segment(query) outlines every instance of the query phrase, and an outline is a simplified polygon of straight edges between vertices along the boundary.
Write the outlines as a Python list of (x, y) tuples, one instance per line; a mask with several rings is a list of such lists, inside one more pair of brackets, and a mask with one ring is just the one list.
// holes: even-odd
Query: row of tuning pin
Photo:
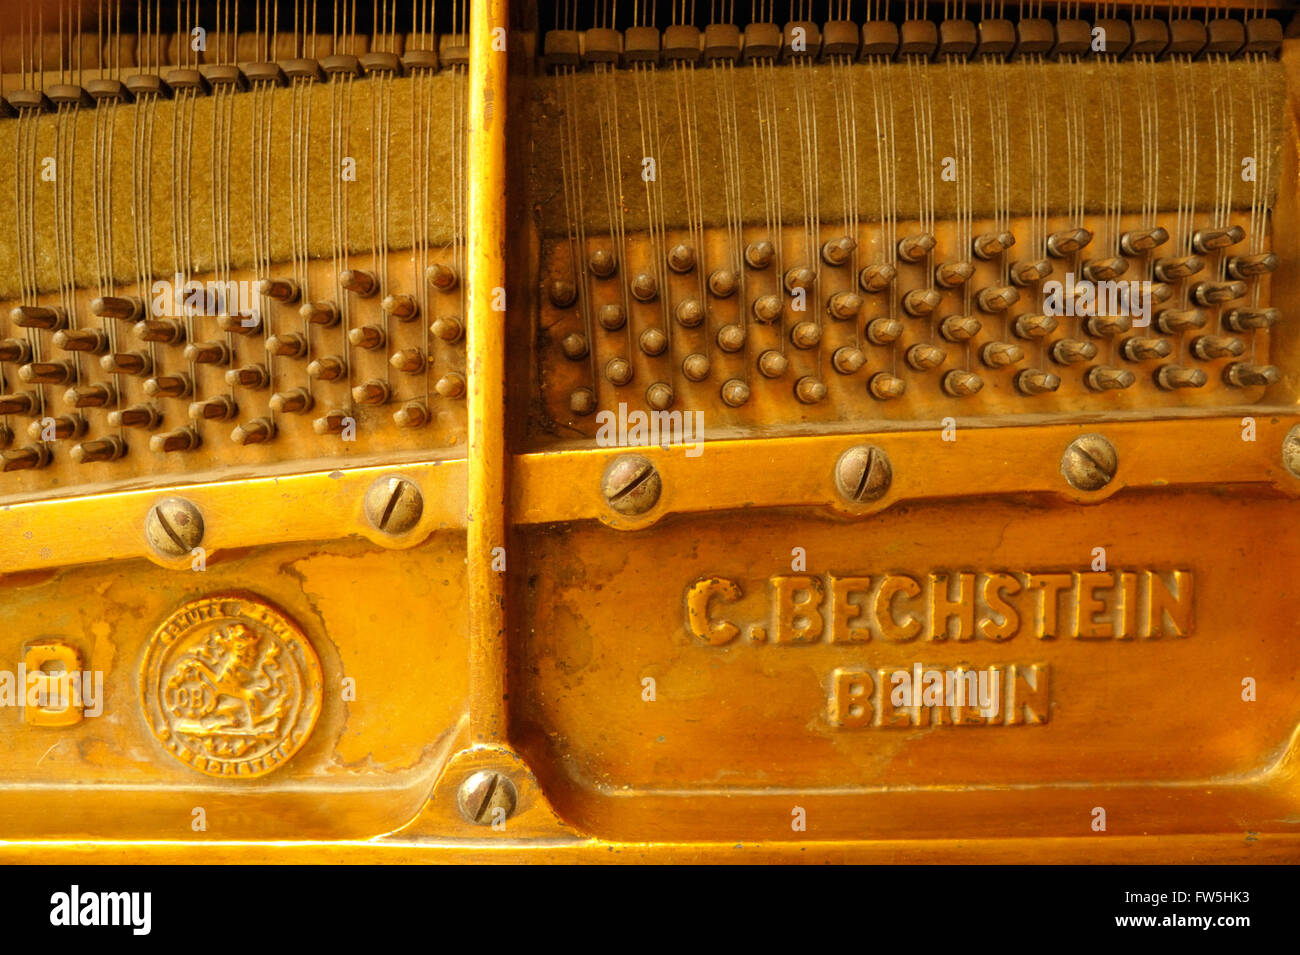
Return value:
[[(89, 428), (84, 410), (107, 407), (109, 426), (156, 432), (165, 417), (156, 400), (194, 398), (194, 378), (186, 372), (159, 372), (148, 349), (149, 344), (181, 347), (184, 360), (197, 365), (231, 365), (234, 354), (226, 341), (187, 341), (186, 323), (173, 318), (145, 317), (144, 301), (135, 296), (104, 296), (90, 302), (91, 313), (127, 323), (145, 349), (134, 351), (111, 351), (110, 336), (102, 329), (69, 327), (67, 311), (58, 306), (18, 306), (9, 313), (14, 325), (51, 332), (54, 346), (67, 353), (97, 357), (101, 369), (110, 375), (142, 378), (147, 402), (121, 408), (117, 381), (79, 382), (77, 363), (69, 358), (34, 362), (30, 342), (16, 338), (0, 339), (0, 362), (17, 363), (19, 379), (26, 385), (68, 386), (63, 399), (77, 412), (31, 421), (28, 436), (42, 444), (1, 451), (0, 471), (45, 467), (52, 459), (46, 441), (81, 438)], [(156, 452), (189, 452), (201, 445), (200, 423), (230, 421), (240, 413), (236, 399), (228, 394), (188, 402), (191, 425), (150, 435), (150, 449)], [(76, 462), (113, 461), (126, 453), (127, 444), (120, 436), (112, 435), (79, 442), (69, 454)], [(233, 389), (266, 389), (271, 379), (266, 363), (251, 362), (225, 370), (224, 381)], [(309, 388), (297, 387), (274, 393), (267, 402), (271, 411), (283, 414), (306, 414), (315, 407)], [(300, 332), (272, 334), (264, 343), (268, 354), (290, 360), (306, 358), (309, 339)], [(264, 415), (238, 424), (229, 439), (240, 445), (264, 443), (276, 437), (276, 424)], [(43, 405), (35, 391), (0, 394), (0, 415), (38, 416)], [(311, 360), (305, 371), (314, 382), (346, 379), (348, 362), (340, 355), (329, 355)], [(350, 392), (356, 404), (383, 405), (392, 401), (391, 385), (375, 377), (354, 386)], [(293, 280), (273, 278), (258, 281), (256, 292), (284, 305), (299, 303), (300, 290)], [(380, 303), (384, 316), (404, 323), (419, 317), (418, 301), (411, 295), (389, 294)], [(338, 325), (340, 312), (332, 302), (303, 302), (298, 310), (307, 323), (326, 329)], [(392, 415), (399, 428), (419, 428), (432, 419), (424, 399), (406, 400)], [(424, 372), (429, 362), (422, 348), (408, 347), (395, 350), (388, 362), (396, 371), (412, 375)], [(340, 274), (340, 284), (363, 299), (379, 292), (378, 276), (366, 270), (347, 270)], [(348, 339), (354, 348), (374, 351), (386, 345), (385, 325), (367, 324), (350, 329)], [(263, 330), (260, 315), (220, 314), (216, 322), (223, 331), (247, 337)], [(449, 345), (464, 338), (463, 323), (455, 316), (441, 316), (431, 324), (432, 334)], [(312, 422), (317, 434), (340, 433), (352, 418), (346, 410), (330, 410)], [(428, 268), (425, 279), (440, 291), (451, 292), (459, 285), (455, 270), (439, 263)], [(463, 375), (447, 371), (432, 386), (441, 398), (463, 398), (466, 385)], [(10, 427), (0, 424), (0, 449), (7, 449), (16, 437)]]

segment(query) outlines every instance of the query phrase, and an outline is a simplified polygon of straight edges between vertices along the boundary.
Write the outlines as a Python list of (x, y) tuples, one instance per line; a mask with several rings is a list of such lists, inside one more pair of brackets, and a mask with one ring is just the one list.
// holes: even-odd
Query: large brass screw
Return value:
[(652, 463), (641, 455), (630, 454), (617, 457), (607, 468), (602, 479), (602, 491), (607, 502), (612, 509), (626, 515), (637, 515), (646, 512), (657, 503), (662, 489), (661, 477)]
[(1071, 486), (1082, 491), (1095, 491), (1105, 486), (1114, 478), (1118, 465), (1117, 451), (1103, 435), (1089, 433), (1076, 438), (1066, 449), (1062, 457), (1061, 472)]
[(146, 535), (150, 544), (159, 554), (169, 557), (179, 557), (190, 554), (201, 542), (204, 534), (204, 523), (198, 508), (189, 501), (178, 498), (164, 498), (151, 508), (146, 519)]
[(364, 508), (367, 518), (373, 527), (388, 534), (399, 535), (412, 529), (420, 519), (423, 507), (422, 495), (418, 487), (408, 479), (397, 476), (389, 476), (376, 480), (367, 491), (364, 500)]
[(458, 807), (466, 820), (481, 825), (491, 825), (499, 819), (508, 818), (513, 814), (517, 806), (517, 791), (513, 782), (504, 774), (493, 771), (480, 771), (472, 774), (462, 784), (458, 793)]
[(836, 464), (835, 477), (838, 491), (846, 500), (856, 503), (867, 503), (877, 500), (887, 492), (892, 482), (892, 467), (886, 453), (878, 447), (863, 445), (850, 448), (841, 455)]

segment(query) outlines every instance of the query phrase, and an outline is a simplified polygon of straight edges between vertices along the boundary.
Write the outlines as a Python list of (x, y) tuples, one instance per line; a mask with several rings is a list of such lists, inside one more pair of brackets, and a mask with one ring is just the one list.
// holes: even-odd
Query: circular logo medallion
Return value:
[(141, 697), (145, 715), (154, 734), (175, 757), (197, 770), (214, 776), (250, 778), (268, 774), (290, 759), (308, 739), (320, 711), (323, 689), (320, 665), (313, 648), (297, 625), (277, 608), (257, 598), (243, 595), (216, 595), (185, 604), (167, 618), (152, 637), (141, 670)]

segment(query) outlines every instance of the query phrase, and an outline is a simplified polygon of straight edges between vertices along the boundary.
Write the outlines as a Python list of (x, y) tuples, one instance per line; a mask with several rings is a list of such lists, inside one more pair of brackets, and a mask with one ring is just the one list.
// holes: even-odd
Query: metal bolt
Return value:
[(367, 490), (364, 500), (364, 508), (367, 518), (375, 528), (389, 534), (401, 534), (412, 529), (421, 517), (423, 506), (422, 495), (414, 483), (402, 477), (390, 476), (378, 480)]
[(160, 554), (170, 557), (180, 557), (188, 554), (201, 543), (204, 532), (204, 523), (198, 508), (189, 501), (178, 498), (166, 498), (155, 504), (149, 512), (146, 521), (146, 536), (151, 546)]
[(654, 506), (658, 500), (662, 489), (661, 477), (652, 463), (642, 455), (622, 455), (614, 460), (607, 468), (602, 479), (602, 491), (610, 507), (621, 514), (634, 515), (642, 514)]
[(1091, 433), (1076, 438), (1066, 449), (1061, 460), (1061, 472), (1071, 486), (1079, 490), (1094, 491), (1106, 486), (1114, 477), (1118, 464), (1117, 452), (1111, 443), (1102, 435)]
[(848, 502), (867, 503), (877, 500), (887, 492), (892, 482), (892, 467), (885, 452), (877, 447), (864, 445), (850, 448), (841, 455), (836, 464), (835, 477), (838, 491)]
[(1285, 467), (1293, 476), (1300, 477), (1300, 424), (1291, 429), (1284, 439), (1282, 449), (1282, 459)]
[(517, 806), (517, 790), (512, 781), (503, 774), (493, 771), (479, 771), (468, 777), (462, 784), (458, 793), (459, 810), (467, 821), (483, 825), (491, 825), (500, 818), (510, 818)]

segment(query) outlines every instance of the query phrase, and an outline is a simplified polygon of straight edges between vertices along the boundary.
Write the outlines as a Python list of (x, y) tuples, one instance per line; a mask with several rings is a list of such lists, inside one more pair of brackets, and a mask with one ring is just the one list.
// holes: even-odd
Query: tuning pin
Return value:
[(868, 383), (868, 389), (873, 396), (880, 400), (890, 400), (902, 396), (906, 388), (906, 382), (901, 378), (889, 373), (881, 372), (871, 377)]
[(1157, 226), (1147, 229), (1132, 230), (1122, 233), (1120, 240), (1120, 248), (1125, 255), (1136, 256), (1153, 250), (1164, 244), (1169, 238), (1169, 232), (1162, 227)]
[(104, 331), (97, 329), (67, 329), (56, 332), (53, 337), (53, 342), (55, 346), (65, 351), (98, 354), (104, 353), (109, 345), (108, 336)]
[(1015, 237), (1011, 232), (983, 233), (973, 239), (972, 248), (975, 255), (984, 260), (989, 260), (1011, 248), (1015, 243)]
[(385, 382), (379, 379), (371, 379), (353, 387), (351, 393), (354, 401), (359, 404), (368, 405), (380, 405), (385, 404), (390, 400), (391, 390)]
[(271, 355), (292, 359), (304, 357), (308, 349), (308, 343), (306, 338), (302, 333), (290, 332), (274, 335), (266, 340), (266, 349)]
[(612, 384), (618, 387), (624, 386), (630, 383), (633, 377), (634, 369), (627, 359), (620, 357), (614, 357), (607, 362), (604, 369), (605, 378)]
[(788, 368), (788, 359), (783, 353), (773, 349), (767, 349), (760, 354), (757, 363), (758, 369), (763, 376), (772, 379), (781, 377)]
[(1010, 267), (1010, 275), (1013, 282), (1017, 285), (1024, 287), (1040, 281), (1052, 274), (1053, 268), (1052, 263), (1047, 258), (1034, 261), (1016, 262)]
[(89, 307), (91, 313), (98, 317), (105, 317), (128, 322), (135, 322), (144, 314), (144, 304), (141, 298), (133, 296), (103, 296), (91, 300)]
[(787, 292), (793, 294), (798, 290), (809, 291), (813, 289), (817, 276), (812, 269), (800, 266), (788, 269), (783, 278), (783, 284)]
[(425, 276), (427, 281), (440, 291), (447, 292), (455, 288), (458, 282), (458, 275), (454, 269), (444, 264), (433, 264), (426, 269)]
[(976, 335), (982, 328), (981, 322), (973, 316), (965, 315), (952, 315), (943, 319), (939, 327), (941, 335), (947, 340), (953, 342), (967, 341)]
[(61, 415), (56, 417), (49, 417), (31, 422), (28, 427), (28, 434), (31, 439), (39, 441), (44, 440), (62, 440), (78, 436), (86, 431), (86, 420), (78, 415)]
[(971, 396), (979, 392), (983, 386), (983, 380), (976, 374), (966, 370), (953, 370), (948, 372), (943, 376), (941, 385), (944, 392), (953, 397)]
[(303, 388), (296, 388), (285, 392), (278, 392), (272, 395), (269, 401), (270, 409), (277, 413), (305, 413), (313, 407), (313, 400), (309, 392)]
[(630, 290), (634, 298), (643, 303), (652, 301), (658, 296), (658, 282), (653, 274), (646, 272), (641, 272), (636, 275), (631, 283)]
[(193, 342), (185, 346), (183, 354), (186, 360), (197, 364), (225, 364), (229, 362), (230, 356), (229, 348), (223, 342)]
[(855, 319), (859, 314), (863, 304), (863, 298), (858, 293), (847, 291), (841, 291), (833, 294), (828, 301), (828, 311), (832, 318), (839, 320), (848, 320)]
[(341, 272), (339, 276), (339, 283), (345, 289), (361, 297), (371, 297), (379, 291), (379, 280), (373, 271), (348, 269)]
[(234, 443), (242, 445), (265, 443), (275, 437), (276, 429), (274, 424), (269, 418), (259, 417), (238, 425), (231, 431), (230, 438)]
[(1199, 360), (1211, 360), (1230, 357), (1237, 357), (1243, 354), (1245, 350), (1245, 342), (1241, 339), (1228, 336), (1214, 335), (1203, 335), (1193, 340), (1191, 347), (1193, 355)]
[(1125, 340), (1121, 346), (1121, 353), (1126, 360), (1140, 362), (1166, 357), (1170, 354), (1172, 349), (1169, 340), (1151, 337), (1132, 337)]
[(1087, 318), (1084, 324), (1087, 333), (1095, 337), (1109, 337), (1129, 331), (1132, 327), (1132, 318), (1127, 315), (1096, 315)]
[(1062, 380), (1054, 374), (1037, 369), (1027, 369), (1018, 373), (1015, 378), (1015, 386), (1021, 394), (1030, 396), (1057, 391)]
[(868, 293), (878, 293), (887, 289), (894, 280), (897, 274), (897, 270), (893, 265), (885, 263), (866, 266), (860, 271), (858, 281), (862, 290)]
[(1180, 388), (1198, 388), (1203, 386), (1208, 380), (1204, 371), (1196, 368), (1187, 368), (1174, 365), (1165, 365), (1158, 369), (1155, 378), (1157, 386), (1164, 390), (1172, 390)]
[[(610, 331), (621, 329), (626, 324), (626, 314), (624, 308), (618, 304), (611, 303), (600, 306), (597, 312), (597, 320), (601, 327)], [(459, 331), (460, 325), (459, 319), (453, 318), (448, 320), (455, 323), (455, 328)], [(445, 320), (441, 318), (434, 323), (435, 334), (444, 337), (436, 331), (438, 323)], [(457, 336), (446, 340), (453, 341), (461, 337)]]
[(312, 425), (313, 430), (317, 435), (338, 434), (343, 432), (350, 422), (355, 426), (355, 420), (345, 412), (337, 409), (328, 411), (324, 415), (313, 420)]
[(418, 316), (419, 312), (418, 303), (414, 297), (408, 294), (389, 294), (381, 301), (381, 311), (386, 315), (403, 322), (412, 320)]
[(350, 329), (348, 334), (349, 342), (356, 347), (368, 350), (375, 350), (384, 346), (386, 338), (383, 328), (377, 325), (371, 324)]
[(704, 308), (697, 298), (685, 298), (678, 303), (674, 310), (675, 319), (683, 326), (689, 328), (697, 327), (704, 320), (705, 314)]
[(712, 272), (708, 278), (708, 288), (711, 293), (720, 298), (726, 298), (734, 294), (738, 287), (738, 277), (734, 271), (727, 269), (719, 269)]
[(1230, 281), (1226, 282), (1201, 282), (1192, 287), (1192, 298), (1198, 304), (1203, 306), (1220, 305), (1243, 297), (1246, 292), (1245, 282), (1240, 281)]
[(75, 376), (75, 368), (71, 362), (59, 360), (47, 362), (30, 362), (19, 367), (19, 376), (22, 381), (29, 384), (46, 384), (63, 385), (68, 383)]
[(151, 372), (152, 362), (147, 354), (140, 352), (134, 353), (114, 353), (105, 355), (100, 358), (100, 366), (106, 373), (121, 375), (146, 376)]
[(1085, 377), (1086, 386), (1095, 391), (1118, 390), (1130, 387), (1137, 379), (1131, 371), (1105, 366), (1096, 366), (1089, 369)]
[(814, 321), (803, 321), (796, 324), (791, 330), (790, 336), (793, 344), (800, 349), (807, 349), (815, 347), (819, 344), (822, 336), (822, 327)]
[(1278, 308), (1265, 308), (1263, 309), (1235, 309), (1227, 313), (1224, 317), (1224, 323), (1230, 330), (1241, 332), (1258, 329), (1266, 329), (1271, 327), (1277, 320), (1280, 314)]
[(129, 427), (153, 430), (161, 423), (162, 415), (155, 406), (148, 404), (137, 404), (124, 409), (115, 409), (108, 414), (108, 423), (114, 427)]
[(116, 401), (116, 389), (110, 384), (89, 384), (70, 387), (64, 393), (64, 402), (76, 408), (104, 407)]
[(308, 365), (307, 372), (309, 377), (313, 379), (328, 381), (338, 380), (347, 374), (347, 363), (339, 356), (327, 356), (313, 361)]
[(70, 452), (71, 459), (78, 464), (99, 462), (116, 460), (124, 455), (127, 450), (125, 442), (118, 436), (108, 436), (79, 443), (72, 448)]
[(1044, 314), (1023, 314), (1016, 318), (1013, 325), (1013, 329), (1016, 335), (1025, 339), (1040, 339), (1052, 333), (1058, 326), (1058, 322), (1055, 316)]
[(1183, 331), (1201, 328), (1206, 324), (1207, 318), (1204, 312), (1196, 309), (1163, 309), (1156, 315), (1156, 327), (1165, 334), (1176, 334)]
[(775, 249), (772, 243), (766, 240), (760, 240), (751, 243), (745, 248), (744, 257), (747, 265), (755, 269), (765, 269), (771, 264), (775, 256)]
[(1084, 274), (1087, 279), (1094, 282), (1115, 280), (1127, 271), (1129, 264), (1127, 260), (1117, 257), (1089, 260), (1084, 266)]
[(1269, 365), (1262, 366), (1250, 363), (1233, 363), (1225, 369), (1224, 378), (1229, 384), (1236, 387), (1267, 386), (1276, 383), (1280, 377), (1280, 372), (1275, 366)]
[(647, 403), (652, 410), (659, 411), (664, 411), (671, 407), (675, 399), (673, 390), (666, 382), (655, 382), (647, 388), (645, 397)]
[(720, 394), (724, 403), (731, 407), (739, 407), (748, 402), (750, 395), (750, 386), (741, 379), (729, 379), (720, 390)]
[(935, 269), (935, 282), (942, 287), (950, 289), (957, 288), (965, 284), (974, 275), (974, 266), (968, 262), (950, 262), (948, 263), (940, 263)]
[(895, 342), (901, 335), (904, 329), (902, 322), (896, 319), (884, 318), (878, 318), (869, 322), (866, 327), (866, 333), (868, 340), (877, 345), (883, 345)]
[(689, 380), (695, 382), (703, 381), (708, 377), (710, 365), (707, 355), (700, 353), (692, 353), (683, 360), (682, 367), (683, 375)]
[(744, 345), (745, 333), (743, 326), (734, 323), (725, 325), (719, 329), (716, 340), (720, 349), (727, 352), (732, 353), (739, 351)]
[(990, 287), (980, 290), (976, 299), (977, 303), (981, 310), (990, 313), (1000, 313), (1015, 304), (1019, 299), (1019, 293), (1013, 286), (1004, 286), (1000, 287)]
[(1023, 360), (1024, 356), (1024, 350), (1019, 344), (1002, 342), (989, 342), (980, 349), (980, 360), (986, 365), (992, 368), (1005, 367)]
[(221, 314), (217, 316), (217, 324), (220, 329), (228, 333), (249, 336), (256, 334), (263, 328), (260, 313), (252, 313), (250, 314)]
[(934, 310), (942, 301), (942, 294), (933, 289), (914, 289), (909, 291), (904, 295), (902, 304), (905, 311), (915, 317), (923, 317), (932, 314)]
[(1049, 235), (1046, 241), (1046, 248), (1049, 255), (1058, 258), (1063, 258), (1079, 251), (1089, 245), (1093, 238), (1093, 232), (1080, 227), (1056, 232)]
[(1169, 300), (1172, 296), (1174, 291), (1172, 286), (1166, 283), (1158, 282), (1148, 283), (1147, 287), (1152, 302), (1157, 303), (1162, 303)]
[[(570, 332), (561, 339), (560, 346), (563, 353), (570, 360), (580, 360), (586, 357), (589, 352), (587, 340), (583, 334), (576, 332)], [(412, 370), (420, 370), (416, 368)]]
[(765, 294), (755, 299), (752, 305), (752, 310), (755, 320), (761, 324), (769, 324), (775, 321), (781, 316), (783, 308), (783, 302), (780, 296), (773, 294)]
[(339, 320), (339, 312), (334, 303), (328, 301), (303, 303), (300, 307), (298, 312), (302, 318), (309, 323), (325, 328), (334, 326)]
[(1244, 256), (1234, 256), (1229, 259), (1227, 269), (1229, 275), (1238, 279), (1273, 273), (1279, 264), (1278, 256), (1272, 252)]
[(866, 364), (866, 355), (861, 349), (853, 346), (843, 346), (835, 350), (832, 356), (832, 365), (838, 373), (846, 375), (854, 374)]
[(1204, 259), (1197, 255), (1159, 258), (1155, 261), (1154, 271), (1156, 278), (1164, 282), (1174, 282), (1194, 275), (1202, 270), (1205, 264)]
[(1060, 339), (1051, 345), (1051, 356), (1058, 364), (1075, 364), (1093, 359), (1097, 353), (1097, 348), (1095, 344), (1086, 341), (1073, 339)]
[(676, 273), (689, 273), (695, 266), (696, 258), (694, 250), (689, 244), (679, 243), (671, 248), (668, 253), (666, 259), (668, 267)]
[[(31, 357), (31, 346), (27, 341), (13, 338), (0, 339), (0, 362), (8, 362), (23, 363), (29, 361)], [(55, 343), (60, 343), (56, 332)]]
[(266, 296), (284, 304), (290, 304), (298, 300), (300, 290), (297, 282), (290, 279), (263, 278), (257, 282), (255, 288), (258, 294)]
[(263, 389), (269, 384), (269, 375), (265, 366), (261, 364), (251, 364), (238, 368), (230, 369), (225, 372), (224, 379), (227, 384), (233, 387), (242, 387), (252, 389)]
[(795, 396), (802, 404), (817, 404), (826, 398), (828, 391), (827, 386), (815, 377), (805, 376), (798, 379), (795, 384)]
[(915, 344), (906, 351), (906, 359), (909, 365), (917, 370), (926, 370), (938, 366), (946, 359), (946, 354), (943, 349), (931, 344)]
[(913, 264), (922, 261), (934, 248), (936, 244), (935, 237), (929, 233), (921, 233), (900, 239), (897, 246), (898, 256), (902, 261)]
[(410, 374), (419, 373), (425, 369), (425, 356), (419, 348), (409, 347), (398, 350), (390, 356), (389, 363), (395, 370)]
[(136, 322), (133, 327), (135, 336), (144, 342), (155, 342), (165, 344), (177, 344), (185, 339), (185, 327), (180, 321), (164, 319), (147, 319)]
[(185, 452), (197, 448), (201, 442), (200, 434), (194, 429), (189, 427), (184, 427), (167, 432), (154, 435), (150, 438), (150, 450), (156, 453)]
[(0, 448), (6, 448), (11, 445), (14, 437), (12, 429), (0, 422)]
[(1198, 230), (1192, 235), (1192, 245), (1195, 250), (1202, 254), (1229, 247), (1242, 241), (1245, 237), (1245, 230), (1240, 226), (1234, 225), (1226, 228)]
[(59, 306), (19, 306), (12, 309), (10, 313), (11, 322), (21, 327), (42, 329), (54, 331), (66, 327), (67, 323), (66, 312)]
[(569, 407), (571, 412), (582, 417), (588, 416), (595, 412), (597, 405), (595, 395), (591, 388), (585, 387), (578, 387), (571, 392), (569, 398)]
[(598, 248), (590, 253), (588, 260), (589, 271), (598, 278), (608, 278), (616, 272), (617, 262), (612, 252), (605, 248)]
[(656, 328), (648, 328), (642, 332), (638, 339), (638, 344), (643, 353), (653, 358), (663, 354), (668, 346), (668, 337), (662, 329)]
[(238, 408), (233, 399), (224, 395), (220, 395), (204, 400), (192, 402), (189, 406), (188, 411), (189, 417), (194, 420), (209, 420), (222, 421), (231, 419), (237, 414)]
[(831, 266), (841, 266), (848, 262), (857, 246), (856, 240), (848, 236), (843, 236), (836, 239), (827, 240), (822, 246), (821, 254), (824, 261)]
[(176, 374), (148, 378), (144, 383), (144, 391), (147, 396), (152, 397), (175, 398), (188, 396), (192, 389), (192, 382), (189, 376), (185, 374)]
[(40, 407), (34, 395), (29, 393), (0, 394), (0, 415), (7, 415), (11, 414), (24, 415), (33, 414)]
[(37, 469), (47, 466), (51, 458), (48, 448), (41, 444), (15, 449), (0, 452), (0, 471), (8, 472), (20, 470)]

